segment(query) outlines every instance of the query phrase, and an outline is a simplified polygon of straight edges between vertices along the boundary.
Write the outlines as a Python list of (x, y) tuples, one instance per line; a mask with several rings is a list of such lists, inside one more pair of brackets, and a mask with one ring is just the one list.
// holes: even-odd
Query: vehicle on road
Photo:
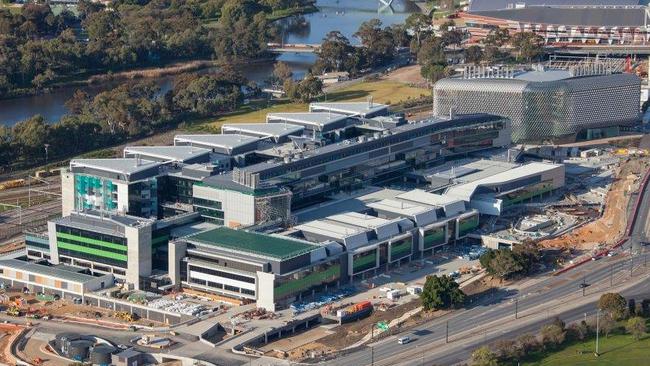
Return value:
[(411, 338), (407, 336), (402, 337), (398, 338), (398, 344), (402, 345), (407, 344), (411, 342)]

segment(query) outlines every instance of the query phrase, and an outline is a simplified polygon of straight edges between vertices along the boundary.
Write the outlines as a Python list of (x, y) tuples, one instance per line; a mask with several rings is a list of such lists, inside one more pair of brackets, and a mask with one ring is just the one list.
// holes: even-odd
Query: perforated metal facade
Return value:
[(534, 141), (578, 135), (590, 129), (629, 125), (636, 123), (639, 119), (640, 79), (633, 74), (612, 74), (604, 75), (576, 77), (559, 80), (534, 82), (513, 78), (508, 79), (484, 78), (465, 79), (461, 78), (449, 78), (438, 81), (434, 87), (434, 110), (439, 115), (448, 115), (452, 106), (458, 114), (472, 113), (486, 113), (508, 117), (512, 122), (512, 134), (513, 142)]

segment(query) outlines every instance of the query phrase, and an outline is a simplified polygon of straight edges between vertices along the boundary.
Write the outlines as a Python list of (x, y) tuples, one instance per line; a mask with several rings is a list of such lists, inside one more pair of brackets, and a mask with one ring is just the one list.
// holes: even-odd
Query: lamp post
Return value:
[(45, 160), (46, 170), (48, 170), (47, 166), (48, 164), (49, 150), (50, 144), (44, 144), (45, 154)]

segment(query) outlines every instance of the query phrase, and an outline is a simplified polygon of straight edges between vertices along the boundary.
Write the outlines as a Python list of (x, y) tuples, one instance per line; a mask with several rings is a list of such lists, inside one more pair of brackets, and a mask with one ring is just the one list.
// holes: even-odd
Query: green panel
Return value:
[(426, 231), (424, 236), (423, 245), (424, 249), (430, 248), (436, 245), (444, 244), (445, 240), (445, 227), (431, 229)]
[(405, 256), (411, 254), (412, 250), (412, 242), (410, 239), (406, 239), (404, 242), (400, 243), (399, 242), (391, 244), (391, 261), (393, 261)]
[(479, 220), (478, 216), (473, 216), (470, 218), (459, 220), (459, 237), (461, 237), (465, 235), (470, 231), (474, 229), (478, 226), (479, 222)]
[(359, 258), (353, 260), (353, 273), (364, 270), (376, 267), (376, 251), (372, 251), (372, 254), (366, 255)]
[(126, 255), (109, 252), (100, 250), (67, 243), (63, 242), (58, 242), (57, 244), (59, 248), (61, 248), (79, 252), (94, 255), (113, 259), (126, 262), (128, 257)]
[(127, 246), (121, 244), (117, 244), (99, 240), (87, 238), (70, 234), (65, 233), (57, 232), (57, 238), (62, 239), (66, 239), (73, 240), (86, 243), (105, 247), (125, 251), (127, 251)]
[(317, 285), (337, 279), (340, 275), (340, 264), (332, 266), (326, 270), (321, 272), (315, 272), (303, 278), (290, 281), (279, 286), (274, 289), (274, 295), (276, 298), (280, 298), (290, 294), (305, 290)]

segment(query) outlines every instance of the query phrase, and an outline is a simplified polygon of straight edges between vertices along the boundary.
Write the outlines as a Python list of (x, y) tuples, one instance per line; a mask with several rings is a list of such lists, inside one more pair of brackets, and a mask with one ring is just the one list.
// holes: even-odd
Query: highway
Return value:
[[(638, 213), (638, 218), (629, 240), (621, 249), (630, 249), (636, 255), (619, 255), (589, 262), (575, 269), (556, 276), (543, 275), (526, 280), (517, 288), (506, 288), (483, 297), (481, 301), (462, 310), (453, 312), (395, 336), (391, 336), (372, 345), (328, 361), (327, 365), (409, 365), (436, 364), (449, 365), (467, 361), (473, 350), (484, 344), (489, 344), (500, 338), (515, 338), (522, 333), (538, 331), (542, 325), (557, 316), (568, 322), (580, 319), (586, 313), (595, 313), (597, 299), (605, 292), (621, 292), (626, 296), (643, 297), (650, 294), (650, 281), (644, 281), (650, 274), (650, 264), (646, 268), (647, 256), (640, 244), (645, 238), (649, 225), (650, 193), (649, 188), (644, 194)], [(414, 341), (405, 345), (398, 345), (396, 338), (408, 334)], [(583, 296), (579, 285), (584, 282), (590, 285)], [(448, 325), (449, 343), (444, 342)]]

